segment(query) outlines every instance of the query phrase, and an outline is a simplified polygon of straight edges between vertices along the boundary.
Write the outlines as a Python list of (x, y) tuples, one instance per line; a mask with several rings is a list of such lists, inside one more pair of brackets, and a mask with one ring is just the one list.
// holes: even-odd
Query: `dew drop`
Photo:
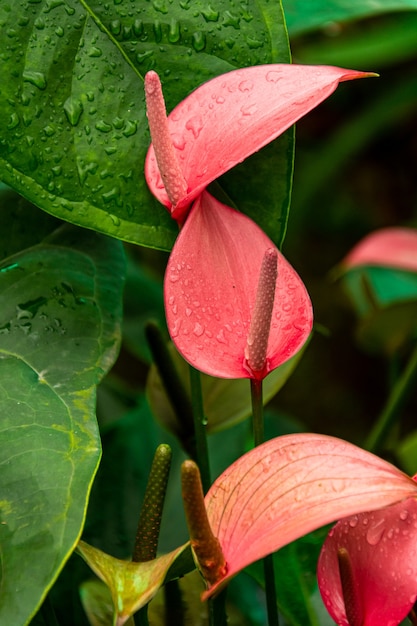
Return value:
[(35, 86), (39, 89), (44, 90), (47, 85), (46, 76), (41, 72), (34, 71), (30, 70), (23, 71), (23, 80), (29, 82)]
[(203, 51), (206, 45), (206, 37), (204, 33), (200, 31), (197, 31), (193, 33), (192, 38), (192, 45), (195, 51), (199, 52)]
[(369, 544), (373, 546), (377, 545), (380, 541), (385, 531), (385, 519), (382, 519), (368, 529), (366, 535), (366, 539)]
[(278, 71), (274, 70), (276, 71), (270, 70), (272, 71), (268, 71), (266, 75), (266, 80), (269, 82), (277, 83), (280, 79), (281, 81), (281, 75)]
[(201, 10), (201, 13), (204, 18), (207, 22), (214, 22), (218, 21), (219, 17), (219, 12), (211, 7), (211, 5), (208, 5), (205, 9)]
[(194, 335), (195, 335), (198, 337), (202, 336), (204, 333), (204, 327), (200, 324), (197, 322), (194, 327), (193, 331)]
[(82, 103), (73, 97), (68, 97), (63, 106), (66, 116), (69, 122), (72, 126), (76, 126), (80, 119), (83, 109)]
[(249, 80), (244, 80), (240, 82), (238, 86), (239, 91), (240, 91), (243, 93), (252, 91), (253, 87), (253, 82)]
[(400, 518), (403, 522), (404, 521), (408, 518), (409, 514), (410, 513), (406, 510), (404, 510), (400, 512)]
[(203, 121), (201, 117), (202, 116), (193, 116), (186, 122), (185, 126), (187, 130), (191, 130), (195, 139), (197, 139), (203, 127)]
[(172, 19), (170, 23), (170, 26), (168, 36), (168, 41), (171, 43), (177, 43), (180, 39), (180, 26), (178, 21), (174, 19)]
[(242, 106), (240, 110), (243, 115), (246, 116), (250, 116), (256, 113), (257, 109), (257, 107), (256, 105), (252, 103), (253, 104), (249, 104)]

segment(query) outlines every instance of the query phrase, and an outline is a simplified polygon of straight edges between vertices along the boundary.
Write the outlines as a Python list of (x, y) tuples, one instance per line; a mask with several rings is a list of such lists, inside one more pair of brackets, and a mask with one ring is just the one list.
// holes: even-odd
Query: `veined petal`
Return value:
[(378, 230), (372, 233), (359, 242), (344, 259), (341, 264), (344, 270), (359, 266), (379, 266), (388, 267), (417, 272), (417, 231), (410, 228), (393, 227)]
[(319, 558), (317, 574), (320, 591), (327, 609), (339, 626), (355, 626), (348, 622), (339, 571), (337, 554), (339, 549), (345, 549), (349, 557), (352, 575), (357, 591), (362, 619), (361, 626), (396, 626), (407, 616), (417, 599), (417, 501), (413, 498), (381, 510), (352, 516), (338, 522), (331, 530), (324, 544)]
[[(246, 216), (219, 202), (207, 192), (203, 192), (194, 204), (170, 255), (166, 271), (164, 286), (165, 308), (169, 332), (178, 350), (186, 360), (201, 371), (214, 376), (226, 378), (249, 378), (254, 376), (246, 366), (245, 352), (252, 313), (255, 303), (260, 270), (265, 251), (276, 247), (260, 228)], [(264, 376), (294, 355), (308, 338), (312, 325), (312, 307), (306, 289), (298, 275), (278, 250), (278, 274)]]
[(215, 481), (205, 498), (209, 521), (214, 534), (219, 540), (227, 565), (227, 574), (207, 591), (203, 597), (208, 598), (244, 567), (313, 530), (343, 516), (375, 509), (396, 503), (406, 498), (417, 497), (417, 485), (413, 480), (389, 463), (349, 443), (329, 436), (312, 434), (294, 434), (273, 439), (255, 448), (237, 460)]
[[(251, 66), (229, 72), (206, 82), (187, 97), (172, 111), (168, 118), (172, 138), (189, 191), (177, 205), (171, 216), (182, 222), (192, 201), (214, 180), (280, 135), (298, 120), (334, 92), (340, 82), (373, 75), (368, 73), (328, 66), (309, 66), (285, 64)], [(160, 202), (171, 210), (172, 206), (165, 191), (151, 144), (145, 163), (145, 175), (150, 190)]]

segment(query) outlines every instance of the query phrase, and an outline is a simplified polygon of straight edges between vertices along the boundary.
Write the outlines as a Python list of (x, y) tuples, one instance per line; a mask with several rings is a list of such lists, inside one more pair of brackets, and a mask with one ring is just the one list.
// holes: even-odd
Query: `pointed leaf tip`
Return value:
[(211, 527), (221, 546), (228, 569), (227, 574), (204, 594), (205, 599), (217, 592), (219, 588), (246, 566), (311, 531), (341, 517), (390, 505), (410, 497), (417, 498), (417, 486), (415, 482), (389, 463), (351, 444), (336, 438), (313, 434), (295, 434), (276, 438), (259, 446), (236, 461), (216, 480), (204, 499)]
[(253, 378), (256, 374), (247, 366), (246, 349), (253, 308), (255, 304), (261, 266), (265, 252), (273, 248), (278, 258), (278, 275), (266, 353), (266, 364), (261, 373), (263, 377), (297, 353), (309, 336), (313, 318), (311, 302), (306, 289), (299, 276), (260, 228), (246, 216), (220, 203), (205, 191), (195, 202), (174, 246), (169, 259), (164, 280), (164, 293), (167, 322), (170, 334), (178, 350), (190, 364), (209, 375), (226, 378)]
[(145, 163), (145, 175), (150, 190), (160, 202), (171, 210), (172, 217), (180, 222), (184, 220), (191, 202), (213, 181), (255, 152), (268, 144), (334, 92), (340, 82), (373, 76), (372, 73), (327, 66), (316, 66), (284, 64), (275, 64), (249, 67), (232, 71), (217, 77), (201, 85), (177, 106), (168, 117), (169, 130), (178, 156), (181, 170), (189, 190), (178, 202), (174, 210), (163, 186), (154, 151), (154, 146), (150, 146)]

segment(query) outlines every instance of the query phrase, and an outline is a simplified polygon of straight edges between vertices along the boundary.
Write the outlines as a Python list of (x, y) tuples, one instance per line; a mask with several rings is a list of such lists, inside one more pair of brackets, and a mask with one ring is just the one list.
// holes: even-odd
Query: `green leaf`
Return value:
[[(0, 270), (0, 409), (2, 423), (0, 454), (2, 474), (0, 541), (2, 548), (2, 562), (0, 592), (0, 623), (25, 624), (36, 611), (77, 542), (84, 522), (87, 499), (100, 456), (100, 443), (95, 416), (95, 387), (115, 360), (120, 338), (121, 301), (124, 274), (124, 256), (120, 242), (67, 225), (57, 227), (57, 221), (25, 203), (15, 203), (9, 194), (0, 211), (0, 248), (3, 254)], [(38, 221), (40, 237), (36, 240)]]
[(417, 9), (417, 0), (351, 0), (347, 2), (344, 0), (283, 0), (283, 4), (289, 32), (293, 35), (322, 27), (331, 22), (352, 20), (367, 17), (386, 12)]
[(357, 338), (360, 344), (369, 352), (392, 355), (411, 339), (415, 336), (417, 328), (416, 320), (417, 310), (417, 275), (411, 272), (382, 267), (360, 267), (347, 271), (343, 276), (342, 281), (358, 317), (357, 330)]
[(395, 450), (395, 454), (401, 463), (402, 466), (407, 473), (412, 476), (416, 473), (417, 469), (417, 465), (416, 461), (417, 457), (417, 432), (415, 429), (405, 437), (397, 446)]
[(296, 48), (297, 59), (299, 63), (319, 64), (323, 63), (337, 66), (368, 70), (372, 68), (383, 76), (382, 69), (403, 63), (415, 57), (417, 49), (416, 33), (417, 27), (417, 13), (400, 13), (385, 19), (374, 20), (371, 25), (367, 21), (362, 24), (356, 24), (351, 28), (342, 29), (337, 38), (326, 36), (317, 37), (311, 42), (307, 37), (298, 42)]
[(113, 622), (114, 626), (121, 626), (127, 622), (130, 616), (146, 605), (155, 595), (164, 582), (167, 573), (170, 567), (183, 551), (188, 548), (188, 544), (179, 547), (171, 552), (150, 561), (138, 563), (117, 559), (91, 546), (81, 540), (76, 550), (88, 564), (100, 579), (108, 585), (113, 600), (114, 612)]
[[(44, 210), (65, 220), (142, 245), (170, 249), (177, 233), (176, 224), (148, 192), (143, 174), (143, 162), (150, 141), (144, 107), (143, 76), (152, 67), (162, 75), (168, 110), (199, 84), (218, 74), (243, 66), (290, 60), (280, 2), (250, 0), (238, 6), (231, 0), (213, 0), (209, 5), (203, 0), (171, 3), (165, 0), (103, 3), (98, 0), (70, 0), (63, 2), (17, 0), (0, 6), (0, 51), (3, 75), (0, 103), (2, 134), (0, 142), (0, 178)], [(257, 187), (264, 190), (258, 206), (261, 225), (273, 230), (271, 237), (279, 243), (283, 235), (282, 228), (276, 228), (277, 219), (285, 225), (291, 182), (292, 160), (292, 138), (277, 143), (274, 158), (264, 158), (260, 174), (256, 176)], [(253, 191), (246, 201), (244, 190), (233, 189), (233, 202), (243, 210), (255, 213)]]
[[(207, 433), (211, 434), (227, 428), (249, 417), (252, 411), (250, 386), (247, 379), (220, 379), (201, 373), (204, 410), (207, 421)], [(152, 364), (148, 376), (146, 389), (149, 402), (154, 415), (161, 425), (173, 433), (178, 431), (177, 421), (182, 416), (177, 416), (168, 397), (156, 366)], [(301, 349), (298, 353), (267, 376), (263, 383), (263, 400), (266, 405), (278, 392), (284, 385), (298, 364), (305, 350)], [(184, 387), (191, 397), (189, 370), (189, 365), (176, 350), (174, 345), (170, 342), (168, 349)]]

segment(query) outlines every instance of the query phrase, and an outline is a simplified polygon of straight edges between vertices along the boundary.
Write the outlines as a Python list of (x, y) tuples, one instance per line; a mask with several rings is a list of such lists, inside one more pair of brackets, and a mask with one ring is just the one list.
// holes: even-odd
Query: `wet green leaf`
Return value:
[[(0, 208), (0, 248), (3, 253), (0, 270), (0, 410), (2, 425), (0, 444), (0, 463), (2, 467), (2, 489), (0, 499), (0, 543), (2, 547), (2, 562), (0, 592), (0, 623), (25, 624), (35, 612), (77, 542), (83, 525), (88, 495), (100, 456), (100, 444), (95, 416), (95, 387), (115, 360), (120, 339), (121, 297), (124, 275), (124, 257), (120, 242), (68, 225), (59, 225), (56, 220), (8, 195)], [(35, 225), (40, 225), (37, 242)]]
[[(143, 76), (151, 67), (160, 73), (169, 110), (199, 84), (218, 74), (243, 66), (290, 60), (280, 2), (250, 0), (238, 6), (231, 0), (213, 0), (209, 5), (203, 0), (174, 3), (138, 1), (128, 7), (122, 2), (103, 3), (98, 0), (70, 0), (63, 2), (18, 0), (0, 6), (0, 50), (4, 80), (0, 96), (2, 135), (0, 145), (0, 178), (44, 210), (65, 220), (129, 241), (148, 246), (170, 249), (177, 233), (177, 225), (148, 192), (143, 173), (144, 158), (150, 142), (144, 106)], [(258, 192), (241, 189), (231, 174), (226, 187), (235, 206), (253, 215), (277, 243), (281, 242), (285, 228), (291, 184), (292, 162), (292, 135), (287, 135), (264, 157), (252, 182)], [(250, 161), (245, 173), (254, 173)]]

